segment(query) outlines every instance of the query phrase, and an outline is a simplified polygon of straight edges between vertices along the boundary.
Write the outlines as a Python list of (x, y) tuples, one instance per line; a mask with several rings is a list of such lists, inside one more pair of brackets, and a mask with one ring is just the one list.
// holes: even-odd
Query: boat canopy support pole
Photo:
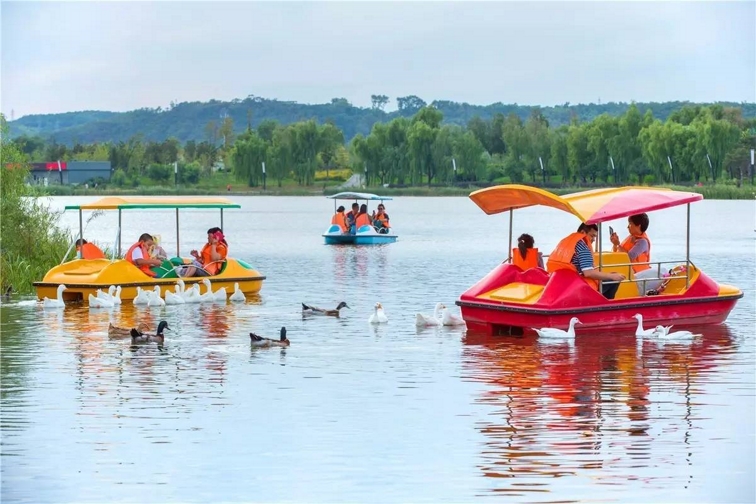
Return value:
[(180, 209), (176, 208), (176, 223), (177, 243), (177, 257), (181, 257), (180, 252), (180, 244), (179, 223), (179, 210)]
[[(603, 266), (602, 249), (602, 223), (598, 223), (598, 236), (597, 240), (596, 249), (598, 253), (599, 261), (599, 271), (601, 271)], [(599, 287), (599, 293), (603, 292), (602, 290), (603, 286), (601, 280), (598, 281)]]
[(118, 212), (118, 234), (117, 253), (120, 258), (121, 254), (121, 248), (122, 239), (121, 234), (122, 224), (121, 219), (122, 215), (122, 211), (119, 207)]
[(513, 209), (510, 208), (509, 213), (509, 245), (507, 253), (508, 253), (508, 262), (511, 263), (513, 259), (512, 254), (513, 229)]
[(222, 231), (224, 228), (223, 210), (223, 208), (220, 208), (220, 225)]
[(79, 239), (82, 240), (82, 244), (83, 242), (83, 214), (81, 208), (79, 208)]
[(690, 202), (686, 206), (687, 213), (686, 217), (687, 221), (686, 226), (686, 291), (690, 286)]

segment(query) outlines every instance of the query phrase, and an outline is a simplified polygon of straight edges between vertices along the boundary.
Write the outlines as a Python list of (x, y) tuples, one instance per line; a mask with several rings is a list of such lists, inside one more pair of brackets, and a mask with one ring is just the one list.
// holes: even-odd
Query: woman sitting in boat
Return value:
[(613, 233), (610, 237), (612, 243), (614, 252), (624, 251), (628, 253), (634, 274), (634, 279), (651, 279), (644, 282), (637, 282), (639, 294), (643, 295), (649, 290), (655, 289), (661, 282), (656, 273), (649, 264), (642, 264), (650, 262), (650, 252), (651, 244), (646, 232), (650, 223), (648, 215), (645, 213), (628, 216), (628, 226), (629, 236), (620, 242), (617, 233)]
[(537, 267), (539, 268), (544, 269), (543, 254), (539, 252), (537, 248), (534, 248), (534, 238), (528, 234), (522, 234), (518, 239), (518, 247), (512, 250), (512, 264), (520, 267), (523, 271)]
[(342, 206), (339, 206), (336, 212), (332, 218), (331, 225), (338, 225), (342, 233), (346, 233), (347, 229), (346, 217), (344, 213), (346, 207)]
[(81, 238), (76, 240), (75, 244), (77, 253), (81, 259), (97, 259), (106, 258), (106, 257), (103, 251), (93, 243), (90, 243), (86, 240)]
[(367, 204), (362, 204), (359, 209), (359, 212), (356, 217), (355, 222), (355, 232), (364, 226), (371, 226), (372, 224), (370, 217), (367, 213)]
[(154, 259), (150, 257), (150, 249), (154, 244), (153, 238), (149, 233), (144, 233), (139, 237), (139, 241), (129, 248), (124, 257), (125, 260), (133, 264), (147, 275), (151, 277), (157, 277), (159, 273), (151, 269), (154, 267), (160, 267), (163, 262), (159, 259)]
[(220, 270), (227, 256), (228, 250), (228, 245), (222, 232), (218, 226), (207, 230), (208, 241), (199, 254), (197, 250), (193, 250), (189, 253), (195, 258), (191, 265), (187, 267), (181, 276), (186, 277), (190, 277), (194, 276), (198, 277), (211, 276), (216, 275)]
[(372, 218), (374, 228), (380, 233), (384, 234), (388, 234), (390, 226), (388, 214), (385, 212), (385, 208), (383, 204), (379, 204), (377, 214), (374, 210)]

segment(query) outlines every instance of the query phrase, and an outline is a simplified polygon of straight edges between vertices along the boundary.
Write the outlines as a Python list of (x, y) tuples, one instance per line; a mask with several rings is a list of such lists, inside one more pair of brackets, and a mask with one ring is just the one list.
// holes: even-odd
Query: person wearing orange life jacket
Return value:
[(357, 216), (359, 213), (359, 204), (355, 202), (351, 207), (351, 211), (346, 214), (346, 224), (348, 229), (351, 234), (355, 234), (355, 224)]
[(215, 275), (220, 271), (221, 267), (227, 256), (228, 250), (228, 245), (222, 232), (218, 226), (207, 230), (208, 241), (200, 252), (193, 250), (189, 253), (195, 258), (191, 266), (187, 267), (181, 276), (186, 277), (196, 276), (198, 277)]
[(389, 221), (389, 217), (385, 210), (384, 206), (381, 202), (378, 206), (378, 210), (376, 214), (375, 210), (372, 215), (372, 223), (376, 230), (380, 233), (385, 234), (389, 232), (390, 225)]
[(344, 213), (345, 207), (343, 206), (339, 206), (336, 212), (332, 218), (331, 225), (338, 225), (342, 233), (346, 233), (347, 229), (346, 217)]
[(560, 269), (567, 269), (577, 272), (593, 289), (598, 290), (598, 281), (603, 281), (601, 292), (604, 297), (613, 300), (619, 287), (619, 282), (625, 279), (624, 275), (612, 272), (602, 272), (595, 268), (591, 247), (598, 233), (598, 226), (594, 224), (581, 224), (576, 232), (569, 235), (558, 243), (556, 248), (550, 255), (547, 262), (547, 271), (551, 273)]
[(81, 259), (97, 259), (106, 258), (105, 254), (100, 248), (84, 239), (77, 239), (75, 243), (77, 253)]
[(518, 247), (512, 250), (512, 264), (520, 267), (523, 271), (538, 267), (538, 268), (545, 269), (543, 261), (543, 256), (534, 245), (534, 240), (532, 236), (528, 234), (522, 234), (518, 239)]
[(646, 234), (650, 222), (647, 213), (628, 216), (628, 227), (629, 234), (627, 238), (620, 243), (618, 234), (614, 233), (609, 237), (613, 244), (613, 251), (616, 252), (624, 251), (628, 253), (631, 263), (641, 263), (632, 265), (635, 279), (650, 279), (644, 282), (637, 282), (639, 293), (641, 296), (651, 289), (655, 289), (661, 282), (655, 270), (653, 270), (649, 264), (641, 264), (650, 262), (651, 258), (650, 254), (651, 244), (650, 240)]
[(144, 233), (139, 237), (139, 241), (129, 248), (124, 257), (127, 261), (133, 264), (150, 277), (156, 277), (157, 273), (151, 270), (151, 267), (161, 266), (162, 260), (150, 258), (149, 251), (154, 244), (152, 236), (148, 233)]
[(362, 204), (359, 209), (359, 213), (357, 215), (355, 222), (355, 230), (359, 230), (362, 226), (371, 226), (372, 224), (370, 217), (367, 213), (367, 204)]

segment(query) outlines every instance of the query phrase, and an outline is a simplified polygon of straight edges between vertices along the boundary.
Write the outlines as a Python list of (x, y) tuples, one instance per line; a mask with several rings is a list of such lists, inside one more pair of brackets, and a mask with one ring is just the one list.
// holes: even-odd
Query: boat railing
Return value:
[[(673, 279), (686, 279), (686, 289), (690, 287), (690, 269), (693, 262), (687, 260), (642, 262), (615, 263), (610, 265), (603, 265), (599, 267), (599, 271), (610, 267), (614, 268), (621, 267), (627, 267), (626, 279), (619, 283), (643, 283), (643, 292), (646, 292), (646, 283), (653, 281), (665, 281)], [(640, 278), (632, 278), (632, 266), (646, 265), (656, 268), (656, 277)], [(666, 265), (672, 264), (676, 265), (685, 264), (686, 268), (685, 275), (671, 275), (663, 276), (662, 271), (662, 265)], [(505, 262), (512, 264), (511, 255)], [(545, 263), (549, 255), (542, 255)]]

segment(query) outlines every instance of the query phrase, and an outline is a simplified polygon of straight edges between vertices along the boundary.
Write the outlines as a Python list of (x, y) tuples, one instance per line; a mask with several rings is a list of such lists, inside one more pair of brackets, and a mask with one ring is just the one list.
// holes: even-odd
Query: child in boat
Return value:
[(543, 254), (539, 252), (537, 248), (534, 248), (534, 238), (528, 234), (522, 234), (518, 239), (518, 247), (512, 250), (512, 264), (520, 267), (523, 271), (529, 269), (537, 267), (543, 269), (544, 269)]

